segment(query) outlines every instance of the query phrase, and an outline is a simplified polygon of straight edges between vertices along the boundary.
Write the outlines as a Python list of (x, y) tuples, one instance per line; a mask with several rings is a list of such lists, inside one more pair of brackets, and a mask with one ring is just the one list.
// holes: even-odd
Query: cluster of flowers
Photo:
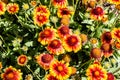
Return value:
[[(114, 49), (120, 49), (120, 28), (117, 28), (113, 27), (108, 31), (104, 31), (101, 35), (100, 39), (98, 42), (97, 38), (91, 38), (89, 42), (87, 34), (82, 33), (81, 34), (79, 30), (73, 31), (70, 27), (70, 23), (72, 23), (71, 19), (75, 14), (75, 13), (79, 0), (75, 0), (77, 4), (73, 6), (69, 6), (68, 1), (66, 0), (50, 0), (50, 4), (48, 7), (40, 3), (40, 5), (37, 5), (37, 1), (31, 1), (31, 3), (34, 7), (33, 14), (33, 21), (34, 25), (36, 25), (43, 30), (39, 32), (38, 37), (38, 42), (44, 47), (46, 51), (42, 52), (38, 55), (35, 55), (35, 59), (36, 61), (40, 66), (42, 68), (47, 72), (48, 70), (48, 72), (45, 76), (45, 80), (64, 80), (68, 79), (77, 72), (77, 68), (73, 67), (74, 66), (69, 66), (71, 59), (69, 52), (77, 53), (81, 50), (84, 45), (88, 43), (92, 44), (92, 48), (89, 56), (91, 57), (92, 62), (86, 70), (86, 75), (88, 80), (115, 80), (115, 76), (110, 72), (106, 72), (108, 71), (101, 66), (103, 66), (102, 61), (103, 57), (108, 58), (113, 55), (114, 51)], [(108, 16), (104, 9), (100, 6), (97, 6), (97, 1), (95, 0), (82, 0), (83, 4), (88, 7), (86, 11), (90, 16), (88, 18), (97, 22), (102, 22), (105, 24), (108, 20)], [(5, 71), (1, 74), (1, 78), (4, 80), (21, 80), (22, 78), (22, 74), (21, 70), (17, 70), (17, 69), (11, 66), (10, 66), (5, 69)], [(19, 11), (19, 5), (16, 3), (9, 3), (7, 4), (1, 1), (0, 2), (0, 15), (1, 15), (5, 14), (6, 10), (7, 10), (9, 14), (16, 15)], [(23, 54), (17, 57), (17, 62), (19, 66), (25, 66), (30, 70), (29, 66), (27, 66), (28, 60), (29, 60), (27, 56)], [(116, 6), (117, 9), (120, 9), (120, 0), (108, 0), (107, 2)], [(45, 26), (49, 22), (49, 18), (54, 25), (55, 26)], [(32, 80), (33, 78), (30, 74), (26, 76), (26, 80)], [(25, 5), (24, 3), (23, 8), (27, 10), (29, 7), (26, 3)], [(62, 59), (60, 61), (58, 58), (59, 55), (63, 55)], [(59, 26), (56, 25), (57, 21), (58, 23), (58, 18), (60, 18)], [(50, 9), (51, 7), (55, 7), (54, 8), (53, 12), (49, 12), (51, 11)], [(58, 16), (56, 17), (54, 16), (50, 17), (51, 13)], [(33, 75), (39, 79), (41, 78), (33, 73)], [(0, 71), (2, 68), (2, 63), (0, 63)], [(46, 27), (44, 29), (43, 26), (44, 26)], [(118, 16), (117, 12), (116, 15)], [(98, 26), (95, 27), (99, 27), (99, 24)], [(17, 41), (20, 42), (22, 41)]]

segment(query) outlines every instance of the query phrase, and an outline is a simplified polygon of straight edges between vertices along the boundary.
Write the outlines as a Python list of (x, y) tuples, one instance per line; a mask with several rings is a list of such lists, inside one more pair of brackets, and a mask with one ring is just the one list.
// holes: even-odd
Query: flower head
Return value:
[(25, 76), (25, 80), (33, 80), (33, 76), (30, 74), (29, 74)]
[(117, 40), (120, 41), (120, 28), (114, 28), (112, 31), (112, 37)]
[(71, 56), (68, 54), (64, 54), (62, 58), (62, 59), (64, 62), (69, 63), (71, 60)]
[(37, 62), (43, 69), (48, 70), (50, 68), (51, 62), (52, 62), (54, 58), (53, 55), (49, 54), (48, 54), (42, 53), (44, 54), (41, 54), (37, 56), (36, 55)]
[(25, 55), (20, 55), (17, 59), (17, 61), (18, 65), (23, 66), (25, 66), (27, 64), (28, 60), (27, 56)]
[(86, 71), (87, 80), (107, 80), (107, 73), (105, 69), (99, 65), (97, 64), (92, 64), (94, 65), (90, 65)]
[(37, 5), (37, 1), (36, 0), (32, 0), (30, 3), (30, 5), (34, 7), (35, 6)]
[(115, 78), (113, 74), (111, 73), (107, 73), (108, 77), (107, 80), (115, 80)]
[(113, 52), (112, 45), (108, 43), (103, 43), (101, 47), (102, 52), (105, 57), (107, 57), (111, 56)]
[(120, 42), (115, 42), (115, 47), (118, 49), (120, 49)]
[(112, 37), (111, 32), (104, 32), (101, 37), (102, 44), (103, 43), (112, 43), (113, 39), (112, 41)]
[(49, 44), (48, 43), (47, 50), (52, 54), (56, 54), (57, 55), (65, 53), (64, 52), (64, 51), (61, 41), (57, 39), (52, 40)]
[(48, 27), (46, 28), (42, 31), (39, 33), (38, 41), (43, 45), (46, 45), (47, 44), (54, 39), (55, 39), (56, 35), (56, 32), (55, 34), (56, 30), (55, 29)]
[(58, 28), (58, 35), (61, 39), (65, 38), (73, 32), (70, 30), (68, 26), (62, 25)]
[(90, 55), (92, 59), (93, 58), (99, 60), (101, 59), (102, 55), (101, 49), (99, 48), (93, 48), (91, 51)]
[(29, 9), (29, 5), (26, 3), (25, 2), (22, 6), (24, 10), (25, 10)]
[(37, 13), (41, 14), (45, 14), (47, 16), (51, 15), (50, 14), (50, 12), (46, 6), (41, 5), (37, 7), (34, 9), (34, 15)]
[(68, 35), (64, 41), (63, 40), (63, 45), (67, 52), (68, 51), (69, 52), (74, 51), (75, 53), (79, 51), (80, 50), (82, 45), (81, 44), (81, 38), (79, 36), (73, 35), (69, 35), (69, 37)]
[(1, 75), (2, 80), (21, 80), (22, 79), (22, 75), (21, 71), (16, 69), (16, 68), (11, 67), (13, 66), (8, 66), (10, 67), (6, 68), (4, 73), (2, 73), (2, 77)]
[(85, 44), (87, 42), (88, 38), (86, 34), (80, 34), (80, 37), (82, 41), (82, 44)]
[(109, 3), (117, 5), (120, 4), (120, 0), (107, 0)]
[(3, 15), (5, 13), (6, 9), (6, 4), (4, 2), (0, 1), (0, 15)]
[(90, 15), (91, 19), (97, 20), (101, 20), (102, 19), (104, 14), (104, 10), (100, 7), (95, 7), (97, 8), (92, 9)]
[(57, 12), (58, 17), (62, 18), (65, 14), (68, 18), (69, 17), (75, 12), (70, 11), (67, 7), (65, 8), (59, 8)]
[(49, 74), (45, 76), (45, 80), (58, 80), (56, 77), (50, 74)]
[(65, 7), (67, 4), (67, 0), (52, 0), (52, 2), (53, 6), (58, 7)]
[(7, 5), (7, 10), (10, 14), (14, 14), (18, 12), (19, 10), (19, 5), (16, 3), (10, 3), (8, 4)]
[(59, 79), (57, 80), (62, 80), (66, 79), (70, 76), (71, 72), (71, 68), (67, 66), (69, 65), (68, 64), (64, 64), (64, 62), (60, 61), (57, 61), (53, 62), (50, 66), (50, 74), (51, 74), (56, 77)]
[(33, 21), (34, 19), (34, 24), (36, 24), (41, 27), (42, 26), (48, 22), (50, 20), (48, 19), (49, 17), (43, 14), (36, 14), (35, 16), (34, 14)]

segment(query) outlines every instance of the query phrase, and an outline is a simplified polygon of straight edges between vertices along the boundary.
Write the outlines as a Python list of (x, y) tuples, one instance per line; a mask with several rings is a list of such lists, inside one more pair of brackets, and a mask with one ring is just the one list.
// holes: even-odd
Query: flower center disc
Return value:
[(106, 43), (107, 44), (103, 44), (103, 48), (105, 51), (109, 51), (110, 47), (110, 45)]
[(8, 72), (7, 78), (8, 80), (13, 78), (14, 76), (14, 75), (11, 71), (9, 74)]
[(12, 7), (11, 6), (10, 11), (15, 11), (15, 9), (16, 8)]
[(103, 13), (103, 9), (100, 7), (96, 7), (98, 8), (93, 9), (93, 13), (96, 15), (99, 15)]
[(95, 76), (99, 76), (100, 75), (99, 71), (95, 71), (94, 74)]
[(48, 63), (52, 60), (52, 56), (48, 54), (46, 54), (42, 56), (42, 60), (44, 63)]
[(23, 57), (20, 59), (20, 63), (24, 63), (26, 59), (27, 58)]
[(50, 43), (50, 47), (55, 48), (53, 49), (59, 48), (61, 44), (59, 40), (54, 40)]
[(67, 27), (62, 27), (60, 30), (61, 33), (64, 34), (68, 34), (69, 32), (69, 28)]
[(62, 71), (63, 69), (63, 67), (62, 66), (58, 66), (58, 71)]
[(78, 42), (78, 41), (77, 37), (73, 36), (70, 36), (67, 40), (68, 45), (73, 46), (75, 46)]

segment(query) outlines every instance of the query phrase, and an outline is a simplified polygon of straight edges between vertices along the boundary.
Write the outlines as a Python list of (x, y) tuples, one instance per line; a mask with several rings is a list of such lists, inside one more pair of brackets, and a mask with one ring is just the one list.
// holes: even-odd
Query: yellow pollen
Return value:
[(14, 75), (12, 72), (7, 75), (7, 79), (11, 79), (15, 76)]
[(99, 76), (100, 75), (99, 71), (95, 71), (94, 74), (95, 76)]
[(62, 66), (58, 66), (58, 70), (61, 71), (63, 70), (63, 67)]

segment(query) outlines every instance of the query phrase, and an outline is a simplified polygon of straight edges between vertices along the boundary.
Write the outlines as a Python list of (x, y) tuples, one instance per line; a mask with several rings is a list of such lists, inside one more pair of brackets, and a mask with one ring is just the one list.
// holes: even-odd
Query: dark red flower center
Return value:
[(97, 15), (102, 15), (103, 13), (103, 9), (100, 7), (96, 7), (96, 8), (92, 10), (92, 14)]
[(15, 7), (17, 6), (11, 6), (9, 10), (12, 12), (15, 12), (17, 8)]
[(106, 32), (102, 35), (103, 37), (102, 36), (103, 41), (104, 41), (108, 43), (110, 43), (112, 39), (111, 33), (110, 32)]
[(95, 71), (94, 73), (93, 71), (93, 75), (96, 77), (100, 76), (100, 72), (99, 71)]
[(59, 29), (60, 33), (64, 35), (69, 34), (69, 28), (66, 26), (64, 26)]
[(37, 19), (38, 23), (45, 23), (43, 22), (47, 21), (47, 19), (45, 15), (37, 15)]
[(0, 7), (1, 12), (3, 10), (3, 6), (1, 2)]
[(78, 42), (78, 38), (75, 36), (69, 36), (67, 39), (67, 44), (70, 46), (75, 46)]
[(51, 37), (52, 35), (52, 31), (48, 29), (47, 29), (43, 31), (40, 36), (42, 39)]
[(114, 0), (112, 1), (118, 2), (120, 0)]
[(61, 14), (63, 15), (67, 15), (71, 13), (66, 9), (68, 8), (63, 8), (62, 10), (61, 8)]
[(52, 55), (48, 54), (46, 54), (41, 57), (43, 58), (41, 58), (44, 63), (48, 63), (51, 62), (52, 58), (53, 59)]
[(51, 43), (49, 45), (51, 48), (56, 49), (60, 47), (61, 45), (60, 41), (58, 40), (55, 40), (51, 41)]

